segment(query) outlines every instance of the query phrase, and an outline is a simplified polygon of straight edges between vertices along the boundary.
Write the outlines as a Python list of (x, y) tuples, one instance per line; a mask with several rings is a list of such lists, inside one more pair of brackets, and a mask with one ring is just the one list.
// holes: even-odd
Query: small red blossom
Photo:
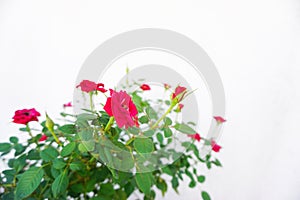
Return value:
[(170, 87), (171, 89), (171, 86), (169, 84), (165, 83), (164, 82), (164, 87), (167, 91)]
[(196, 133), (196, 134), (189, 135), (187, 136), (193, 139), (198, 141), (198, 143), (201, 139), (201, 138), (200, 134)]
[(63, 104), (64, 109), (65, 108), (68, 107), (72, 107), (72, 103), (70, 102)]
[(212, 150), (216, 152), (219, 152), (222, 147), (215, 142), (216, 141), (212, 140), (211, 143)]
[(38, 118), (36, 117), (40, 116), (40, 113), (33, 108), (31, 109), (24, 109), (15, 111), (15, 115), (13, 117), (13, 121), (14, 123), (27, 125), (29, 122), (34, 121), (38, 121)]
[(102, 83), (98, 83), (97, 86), (96, 90), (101, 92), (104, 93), (107, 91), (104, 87), (104, 84)]
[(98, 84), (94, 82), (87, 80), (82, 80), (80, 84), (76, 86), (76, 88), (80, 87), (83, 92), (87, 92), (88, 93), (94, 91), (99, 91), (103, 93), (107, 91), (108, 90), (104, 89), (104, 84), (102, 83), (98, 83)]
[(183, 104), (178, 104), (177, 110), (180, 112), (184, 106)]
[(48, 137), (44, 134), (43, 134), (39, 140), (39, 142), (41, 142), (47, 140)]
[(136, 107), (131, 98), (125, 91), (116, 92), (116, 91), (111, 90), (111, 97), (108, 97), (105, 105), (104, 108), (108, 115), (114, 117), (119, 128), (120, 127), (121, 128), (125, 126), (126, 129), (133, 126), (138, 126), (138, 122), (137, 117), (138, 112)]
[(143, 91), (151, 90), (150, 86), (146, 84), (142, 84), (140, 87)]
[(176, 98), (177, 98), (178, 103), (179, 102), (183, 99), (184, 96), (187, 92), (187, 88), (179, 86), (177, 86), (174, 93), (173, 92), (171, 99), (172, 97), (172, 100)]
[(226, 122), (226, 120), (220, 116), (214, 116), (214, 118), (217, 122), (219, 124)]

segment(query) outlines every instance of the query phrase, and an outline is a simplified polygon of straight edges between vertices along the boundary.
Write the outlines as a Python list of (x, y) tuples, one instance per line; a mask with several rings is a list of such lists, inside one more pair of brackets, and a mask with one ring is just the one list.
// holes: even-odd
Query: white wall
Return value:
[[(300, 148), (299, 120), (300, 106), (299, 81), (300, 69), (300, 2), (296, 0), (254, 0), (250, 1), (232, 0), (223, 1), (177, 0), (153, 0), (149, 1), (133, 0), (88, 1), (68, 0), (63, 1), (53, 0), (49, 1), (33, 0), (22, 1), (10, 0), (1, 0), (0, 5), (0, 90), (1, 94), (0, 115), (0, 141), (6, 141), (12, 133), (19, 134), (15, 125), (10, 123), (14, 110), (25, 107), (35, 107), (41, 111), (47, 111), (53, 115), (61, 110), (61, 104), (71, 99), (76, 76), (84, 60), (94, 48), (107, 39), (122, 32), (138, 28), (153, 27), (170, 29), (184, 34), (196, 41), (204, 48), (215, 63), (223, 80), (227, 97), (227, 114), (228, 122), (224, 129), (221, 143), (224, 147), (219, 155), (225, 167), (213, 170), (209, 174), (204, 189), (209, 191), (216, 200), (279, 200), (283, 199), (300, 200), (300, 160), (298, 155)], [(167, 199), (200, 199), (200, 192), (182, 187), (180, 198), (171, 193)]]

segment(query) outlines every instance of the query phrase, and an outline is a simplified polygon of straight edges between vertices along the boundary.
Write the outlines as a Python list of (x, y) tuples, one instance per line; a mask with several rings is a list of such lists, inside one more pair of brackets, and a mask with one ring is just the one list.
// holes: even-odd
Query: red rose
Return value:
[(14, 114), (13, 121), (14, 123), (27, 125), (29, 122), (34, 121), (38, 121), (38, 118), (36, 117), (40, 116), (40, 113), (35, 110), (34, 108), (30, 109), (26, 109), (20, 110), (15, 111), (15, 116)]
[(119, 128), (120, 127), (121, 128), (125, 126), (126, 129), (133, 126), (138, 126), (138, 122), (137, 117), (138, 112), (135, 105), (132, 100), (130, 96), (124, 91), (117, 92), (110, 89), (111, 93), (111, 97), (108, 97), (105, 105), (104, 108), (108, 115), (114, 117)]
[(72, 103), (70, 102), (63, 104), (64, 109), (65, 108), (68, 107), (72, 107)]
[(80, 87), (83, 92), (87, 92), (88, 93), (94, 91), (99, 91), (103, 93), (107, 91), (108, 90), (104, 89), (104, 85), (103, 83), (99, 83), (97, 84), (94, 82), (87, 80), (83, 80), (80, 84), (76, 86), (76, 88)]
[(142, 84), (140, 87), (143, 91), (151, 90), (150, 86), (146, 84)]
[(226, 122), (226, 120), (220, 116), (214, 116), (214, 118), (217, 122), (219, 124)]
[(213, 140), (211, 142), (212, 150), (216, 152), (219, 152), (222, 147), (219, 145)]
[(180, 102), (183, 98), (186, 93), (187, 93), (187, 89), (185, 87), (177, 86), (174, 93), (172, 95), (172, 99), (178, 98), (177, 99), (177, 101)]
[(48, 137), (44, 134), (43, 134), (39, 140), (39, 142), (41, 142), (47, 140)]
[(167, 91), (170, 87), (171, 89), (171, 86), (169, 84), (165, 83), (164, 82), (164, 87)]
[(193, 139), (198, 141), (198, 143), (201, 139), (201, 138), (200, 134), (196, 133), (196, 134), (189, 135), (187, 136)]
[(180, 112), (184, 106), (183, 104), (178, 104), (177, 111)]

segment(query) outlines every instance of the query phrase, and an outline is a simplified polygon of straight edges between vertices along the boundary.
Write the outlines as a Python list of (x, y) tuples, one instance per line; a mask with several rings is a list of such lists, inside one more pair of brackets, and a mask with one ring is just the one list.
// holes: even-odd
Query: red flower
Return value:
[(214, 116), (214, 118), (217, 122), (219, 124), (226, 122), (226, 120), (220, 116)]
[(165, 83), (164, 82), (164, 87), (167, 91), (170, 87), (171, 89), (171, 86), (169, 84)]
[(72, 107), (72, 103), (70, 102), (63, 104), (64, 109), (65, 108), (68, 107)]
[(40, 116), (40, 113), (38, 112), (33, 108), (31, 109), (27, 109), (19, 110), (15, 111), (15, 114), (13, 118), (13, 122), (19, 124), (23, 124), (25, 125), (32, 121), (38, 121), (38, 118), (36, 117)]
[(44, 134), (43, 134), (39, 140), (39, 142), (41, 142), (47, 140), (48, 137)]
[(201, 138), (200, 134), (196, 133), (196, 134), (189, 135), (187, 136), (193, 139), (198, 141), (198, 143), (201, 139)]
[(177, 112), (180, 112), (184, 106), (183, 104), (178, 104), (177, 110), (179, 111)]
[(102, 83), (98, 83), (97, 86), (96, 90), (101, 91), (99, 92), (105, 93), (107, 91), (104, 87), (104, 84)]
[(135, 125), (138, 126), (137, 116), (138, 112), (135, 105), (132, 100), (130, 96), (124, 91), (117, 92), (112, 90), (111, 91), (111, 97), (108, 97), (105, 105), (104, 108), (108, 115), (114, 117), (119, 128), (120, 127), (121, 128), (125, 126), (126, 129)]
[(143, 91), (151, 90), (150, 86), (146, 84), (142, 84), (140, 87)]
[(177, 99), (179, 103), (183, 98), (186, 93), (187, 93), (187, 89), (185, 87), (177, 86), (174, 93), (172, 95), (172, 99), (178, 98)]
[(219, 145), (213, 140), (211, 142), (212, 150), (216, 152), (219, 152), (222, 147)]
[(107, 91), (108, 90), (104, 89), (104, 85), (103, 83), (99, 83), (97, 84), (94, 82), (87, 80), (83, 80), (80, 84), (76, 86), (76, 88), (80, 87), (83, 92), (87, 92), (88, 93), (94, 91), (99, 91), (103, 93)]

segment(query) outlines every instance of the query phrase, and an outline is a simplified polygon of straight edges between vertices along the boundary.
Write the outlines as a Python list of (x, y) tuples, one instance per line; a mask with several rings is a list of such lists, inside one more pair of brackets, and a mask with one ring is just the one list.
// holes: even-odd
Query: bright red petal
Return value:
[(107, 113), (109, 116), (113, 116), (112, 110), (111, 97), (108, 97), (105, 105), (103, 108)]
[(218, 123), (222, 123), (226, 122), (226, 120), (220, 116), (214, 116), (214, 118), (217, 122)]
[(140, 87), (142, 90), (147, 91), (147, 90), (151, 90), (150, 86), (146, 84), (142, 84)]
[(212, 150), (216, 152), (219, 152), (222, 147), (215, 142), (216, 141), (211, 141)]

